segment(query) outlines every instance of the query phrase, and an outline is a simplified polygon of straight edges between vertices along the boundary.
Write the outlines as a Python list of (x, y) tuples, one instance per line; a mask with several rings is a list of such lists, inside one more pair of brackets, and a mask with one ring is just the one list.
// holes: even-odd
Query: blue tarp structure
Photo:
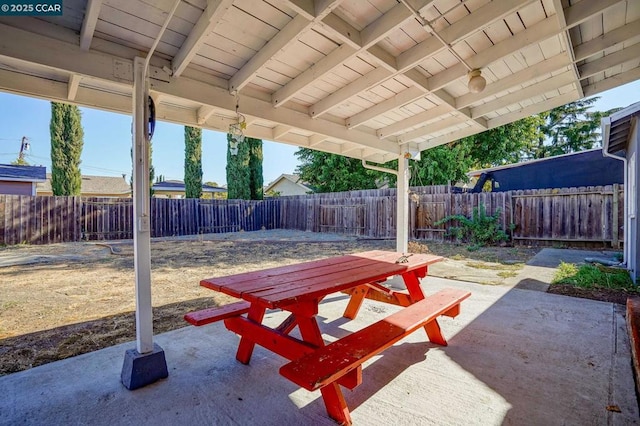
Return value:
[(490, 181), (494, 192), (499, 192), (515, 190), (555, 188), (597, 186), (624, 183), (624, 162), (603, 155), (601, 149), (595, 149), (586, 151), (498, 167), (476, 171), (471, 174), (480, 177), (471, 192), (481, 192), (485, 182)]

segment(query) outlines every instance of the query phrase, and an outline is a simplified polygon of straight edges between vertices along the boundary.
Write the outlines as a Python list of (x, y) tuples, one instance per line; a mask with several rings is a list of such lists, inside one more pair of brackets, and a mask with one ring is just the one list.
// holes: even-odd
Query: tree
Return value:
[(232, 148), (232, 139), (230, 134), (227, 134), (228, 147), (227, 154), (226, 176), (228, 189), (228, 199), (251, 199), (249, 161), (250, 163), (249, 144), (244, 142), (237, 144), (237, 152), (233, 155)]
[[(470, 170), (512, 163), (534, 158), (539, 158), (573, 152), (591, 148), (597, 144), (599, 139), (600, 119), (616, 111), (588, 112), (589, 107), (597, 98), (574, 102), (537, 115), (532, 116), (444, 145), (422, 151), (420, 161), (410, 161), (411, 175), (410, 185), (415, 186), (433, 185), (459, 182), (467, 179), (466, 173)], [(302, 164), (296, 169), (303, 179), (323, 192), (341, 191), (373, 188), (379, 179), (386, 179), (391, 186), (396, 184), (396, 176), (364, 169), (360, 161), (339, 156), (301, 148), (296, 154)], [(391, 161), (384, 166), (397, 169), (397, 161)]]
[(263, 164), (263, 152), (262, 148), (263, 144), (261, 139), (249, 138), (245, 138), (244, 143), (248, 144), (249, 150), (249, 171), (250, 169), (249, 177), (250, 199), (255, 200), (262, 200), (264, 196), (263, 189), (264, 184), (262, 162)]
[(296, 173), (299, 174), (302, 181), (306, 182), (318, 192), (331, 192), (346, 191), (360, 189), (371, 189), (376, 188), (376, 180), (384, 176), (381, 172), (366, 169), (361, 165), (361, 160), (345, 157), (339, 155), (322, 152), (306, 148), (300, 148), (295, 154), (300, 161), (300, 165), (296, 168)]
[(543, 121), (540, 126), (540, 134), (536, 142), (526, 149), (525, 153), (528, 158), (543, 158), (575, 152), (593, 148), (599, 141), (600, 120), (606, 113), (588, 111), (592, 104), (597, 101), (598, 97), (571, 102), (538, 115)]
[(83, 144), (83, 130), (81, 124), (81, 114), (79, 108), (74, 105), (52, 102), (51, 107), (52, 114), (50, 123), (51, 145), (51, 158), (52, 164), (51, 179), (52, 191), (54, 195), (79, 195), (81, 190), (81, 173), (79, 167)]
[(188, 126), (185, 126), (185, 157), (184, 172), (185, 194), (185, 198), (200, 198), (202, 194), (202, 129)]
[[(410, 161), (411, 174), (410, 185), (415, 186), (435, 185), (453, 183), (467, 180), (466, 173), (473, 168), (478, 168), (519, 161), (522, 148), (532, 141), (537, 140), (538, 130), (541, 120), (534, 116), (497, 128), (491, 129), (479, 134), (423, 151), (419, 161)], [(319, 192), (332, 192), (375, 188), (378, 181), (387, 180), (391, 186), (397, 184), (395, 175), (365, 169), (359, 160), (302, 148), (295, 155), (302, 161), (297, 170), (303, 180), (317, 188)], [(396, 170), (398, 161), (391, 161), (384, 166)]]
[[(155, 176), (155, 169), (152, 163), (152, 145), (150, 140), (148, 144), (149, 150), (149, 183), (150, 195), (154, 195), (153, 187)], [(130, 151), (132, 162), (132, 172), (130, 180), (130, 185), (133, 190), (133, 178), (134, 174), (133, 165), (133, 146)], [(162, 179), (158, 181), (164, 181), (164, 177), (162, 174), (161, 177)]]
[(538, 141), (541, 134), (540, 128), (544, 123), (544, 119), (538, 115), (534, 115), (472, 136), (461, 139), (456, 144), (467, 144), (467, 151), (473, 160), (472, 167), (476, 169), (489, 167), (518, 162), (526, 159), (526, 149)]
[(227, 199), (263, 199), (262, 144), (262, 140), (246, 137), (242, 143), (234, 143), (230, 134), (227, 134), (228, 145), (226, 174), (227, 180)]

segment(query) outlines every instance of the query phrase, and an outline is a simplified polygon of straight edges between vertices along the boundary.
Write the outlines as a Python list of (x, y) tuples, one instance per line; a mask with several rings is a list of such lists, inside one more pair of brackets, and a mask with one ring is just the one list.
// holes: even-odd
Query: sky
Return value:
[[(50, 118), (50, 105), (48, 101), (0, 92), (0, 164), (7, 164), (17, 159), (23, 135), (29, 139), (30, 147), (25, 158), (32, 165), (42, 165), (47, 167), (47, 172), (51, 171), (49, 126)], [(84, 133), (84, 145), (81, 160), (81, 173), (87, 175), (118, 176), (126, 173), (128, 181), (131, 174), (131, 116), (81, 107)], [(184, 126), (162, 122), (158, 122), (152, 142), (153, 146), (152, 160), (156, 176), (162, 175), (167, 179), (183, 180), (184, 154)], [(204, 129), (203, 134), (203, 182), (214, 182), (221, 186), (226, 183), (226, 134)], [(298, 147), (264, 140), (263, 146), (263, 173), (265, 186), (284, 173), (294, 173), (299, 162), (295, 156)], [(640, 100), (640, 80), (599, 94), (600, 98), (591, 110), (605, 111), (617, 107), (625, 107)]]

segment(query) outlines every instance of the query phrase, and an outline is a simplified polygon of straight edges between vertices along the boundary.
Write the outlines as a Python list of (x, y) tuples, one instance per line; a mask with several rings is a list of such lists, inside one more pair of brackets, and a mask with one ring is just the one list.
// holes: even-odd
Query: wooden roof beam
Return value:
[[(440, 31), (438, 31), (438, 35), (450, 45), (455, 43), (468, 37), (528, 4), (534, 2), (531, 0), (502, 0), (498, 2), (491, 2), (476, 10), (472, 13)], [(398, 67), (399, 72), (404, 72), (418, 65), (429, 57), (444, 49), (443, 44), (434, 37), (431, 37), (400, 54), (397, 59)]]
[(389, 98), (381, 102), (350, 117), (345, 120), (345, 126), (350, 129), (355, 128), (387, 112), (397, 109), (426, 95), (425, 91), (418, 88), (419, 87), (412, 86)]
[(380, 67), (373, 70), (349, 84), (334, 92), (308, 108), (309, 117), (316, 118), (327, 112), (332, 108), (345, 102), (363, 91), (371, 88), (378, 84), (380, 80), (384, 80), (392, 74), (383, 67)]
[[(532, 0), (507, 0), (509, 1), (492, 2), (482, 7), (466, 17), (437, 33), (448, 43), (451, 44), (467, 37), (518, 9), (532, 2)], [(403, 93), (403, 105), (419, 99), (427, 93), (432, 93), (441, 87), (432, 89), (425, 77), (413, 69), (427, 58), (445, 48), (435, 37), (430, 37), (422, 42), (402, 53), (396, 58), (397, 70), (386, 78), (402, 74), (413, 82), (420, 91), (415, 91)], [(355, 127), (388, 111), (374, 105), (373, 107), (346, 120), (349, 128)], [(385, 105), (391, 107), (395, 99)], [(408, 97), (409, 93), (415, 96), (412, 98)], [(455, 105), (450, 103), (455, 110)], [(382, 83), (384, 79), (377, 83)]]
[(640, 35), (640, 19), (606, 33), (599, 37), (574, 47), (575, 60), (580, 61), (602, 52), (607, 49), (617, 46), (625, 41), (630, 40)]
[(590, 1), (578, 2), (573, 6), (563, 9), (565, 19), (567, 28), (572, 28), (586, 21), (612, 7), (624, 0), (599, 0), (597, 1)]
[(429, 135), (429, 134), (443, 130), (453, 126), (462, 124), (466, 121), (457, 116), (453, 115), (436, 122), (433, 122), (412, 131), (399, 135), (396, 140), (398, 144), (402, 144), (407, 143), (419, 138)]
[[(196, 122), (200, 125), (204, 124), (214, 113), (216, 109), (210, 106), (204, 105), (200, 107), (199, 107), (196, 112)], [(228, 126), (227, 129), (228, 131)]]
[(298, 14), (254, 55), (242, 68), (235, 73), (229, 81), (229, 91), (232, 92), (238, 91), (248, 84), (269, 61), (279, 52), (286, 49), (298, 39), (299, 35), (307, 31), (335, 8), (342, 0), (314, 1), (314, 16), (310, 21), (307, 14)]
[(516, 111), (488, 120), (490, 128), (498, 127), (515, 121), (525, 117), (528, 117), (541, 111), (546, 111), (579, 99), (578, 93), (575, 89), (571, 91), (561, 95), (553, 97), (541, 102), (537, 102), (521, 108)]
[(580, 79), (584, 79), (593, 76), (610, 68), (630, 61), (636, 61), (640, 56), (640, 43), (636, 43), (636, 44), (605, 56), (596, 60), (586, 63), (579, 67)]
[(583, 87), (584, 92), (584, 96), (591, 96), (627, 83), (635, 81), (640, 79), (640, 67), (637, 67), (620, 74), (600, 80), (594, 83), (591, 83)]
[(485, 89), (479, 93), (469, 93), (456, 98), (456, 107), (460, 109), (468, 106), (527, 82), (571, 65), (570, 61), (563, 52), (557, 55), (533, 65), (515, 73), (502, 78), (498, 81), (487, 85)]
[(97, 23), (102, 3), (102, 0), (88, 0), (85, 12), (85, 14), (81, 29), (80, 38), (80, 46), (81, 50), (89, 50), (93, 37)]
[[(500, 59), (526, 47), (556, 35), (565, 30), (573, 27), (602, 12), (621, 0), (604, 0), (596, 2), (579, 2), (574, 6), (564, 9), (564, 15), (566, 19), (566, 28), (560, 27), (557, 17), (552, 16), (477, 54), (466, 60), (472, 68), (483, 68)], [(429, 89), (434, 90), (439, 89), (467, 75), (467, 69), (460, 63), (429, 78)]]
[[(584, 96), (580, 82), (580, 75), (575, 64), (575, 57), (572, 40), (568, 28), (563, 31), (561, 31), (560, 36), (564, 43), (566, 55), (571, 62), (571, 67), (577, 89), (581, 97)], [(567, 24), (566, 17), (562, 5), (561, 0), (553, 0), (553, 4), (556, 11), (556, 15), (560, 28), (566, 28)]]
[[(130, 91), (133, 83), (133, 61), (127, 56), (122, 56), (91, 50), (83, 53), (71, 42), (65, 42), (54, 38), (36, 34), (0, 23), (0, 39), (14, 40), (14, 43), (0, 43), (0, 55), (71, 74), (79, 74), (84, 77), (100, 79), (110, 83), (121, 91)], [(273, 108), (268, 100), (255, 96), (240, 94), (240, 101), (243, 113), (248, 117), (259, 117), (266, 121), (289, 126), (324, 135), (332, 140), (354, 142), (370, 148), (399, 155), (399, 145), (391, 141), (378, 139), (373, 132), (346, 129), (342, 124), (320, 118), (312, 120), (306, 113), (287, 108), (279, 109)], [(213, 85), (210, 75), (194, 70), (188, 70), (188, 75), (177, 78), (170, 78), (162, 68), (170, 63), (156, 56), (149, 70), (151, 91), (172, 97), (181, 98), (201, 105), (205, 105), (234, 114), (237, 99), (229, 93), (227, 88)], [(110, 42), (102, 41), (105, 50), (119, 47)], [(130, 110), (131, 104), (130, 96), (119, 96), (124, 102)], [(196, 121), (196, 114), (192, 111), (187, 112), (191, 118), (186, 122), (191, 123)], [(63, 36), (69, 30), (56, 28)], [(135, 50), (127, 50), (127, 55), (135, 56)], [(64, 82), (64, 98), (67, 94), (67, 86)], [(41, 51), (48, 51), (47, 55), (40, 55)], [(93, 101), (87, 105), (96, 105)]]
[(68, 100), (71, 101), (75, 100), (79, 87), (80, 82), (81, 80), (81, 76), (77, 74), (71, 74), (68, 82), (67, 97)]
[[(513, 54), (527, 46), (533, 45), (558, 33), (559, 29), (557, 21), (554, 17), (550, 17), (485, 50), (466, 60), (474, 68), (483, 68), (493, 62), (505, 57)], [(467, 74), (468, 70), (463, 64), (459, 64), (444, 70), (428, 79), (428, 85), (431, 90), (438, 90), (459, 79), (464, 78)]]
[(293, 128), (292, 126), (277, 125), (272, 129), (272, 133), (271, 137), (274, 141), (281, 138), (285, 135), (289, 133)]
[(450, 133), (429, 139), (429, 140), (418, 143), (418, 149), (421, 151), (427, 149), (432, 148), (452, 142), (478, 133), (476, 129), (472, 126), (470, 126), (465, 128), (456, 130)]
[(521, 102), (525, 100), (548, 92), (570, 84), (575, 82), (575, 77), (573, 71), (565, 71), (565, 72), (531, 85), (522, 89), (518, 89), (511, 93), (471, 109), (471, 113), (474, 118), (486, 115), (499, 109)]
[(233, 4), (233, 0), (207, 0), (207, 6), (173, 59), (171, 63), (171, 67), (174, 77), (180, 76), (195, 56), (200, 48), (204, 43), (207, 37), (214, 29)]
[(376, 131), (377, 136), (382, 139), (402, 133), (408, 129), (422, 124), (422, 125), (443, 115), (450, 112), (450, 107), (443, 105), (439, 105), (435, 107), (402, 120), (380, 129)]
[[(339, 38), (344, 43), (328, 55), (274, 93), (272, 97), (272, 103), (275, 107), (279, 107), (310, 85), (335, 68), (356, 55), (365, 53), (371, 56), (385, 68), (391, 72), (395, 71), (395, 59), (381, 49), (377, 49), (374, 45), (405, 22), (413, 17), (411, 13), (402, 4), (398, 4), (388, 12), (370, 24), (360, 32), (343, 19), (332, 13), (322, 19), (322, 25)], [(421, 8), (427, 7), (434, 0), (422, 1)], [(382, 81), (392, 74), (388, 73), (384, 76), (379, 76)], [(301, 10), (299, 2), (297, 2), (298, 10)]]

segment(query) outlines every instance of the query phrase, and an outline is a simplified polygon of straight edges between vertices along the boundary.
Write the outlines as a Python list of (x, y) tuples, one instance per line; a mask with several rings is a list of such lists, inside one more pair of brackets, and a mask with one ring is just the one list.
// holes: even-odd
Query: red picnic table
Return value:
[[(422, 326), (433, 344), (447, 345), (435, 317), (441, 315), (456, 316), (459, 312), (459, 303), (471, 293), (455, 290), (444, 290), (425, 299), (419, 280), (427, 275), (428, 265), (443, 260), (440, 256), (425, 254), (407, 254), (384, 251), (370, 251), (234, 275), (201, 280), (200, 285), (243, 300), (232, 304), (203, 310), (185, 315), (186, 320), (195, 325), (202, 325), (223, 319), (227, 328), (241, 336), (236, 358), (245, 365), (249, 362), (256, 343), (291, 361), (279, 370), (282, 375), (309, 390), (320, 389), (329, 415), (341, 424), (351, 424), (351, 419), (340, 385), (352, 389), (362, 382), (362, 363)], [(354, 320), (365, 298), (406, 307), (380, 321), (328, 345), (324, 342), (316, 317), (321, 299), (334, 292), (345, 292), (351, 296), (343, 316)], [(279, 326), (269, 327), (262, 323), (267, 309), (281, 309), (291, 313)], [(379, 283), (394, 275), (402, 276), (408, 292), (390, 290)], [(297, 325), (301, 339), (289, 334)]]

